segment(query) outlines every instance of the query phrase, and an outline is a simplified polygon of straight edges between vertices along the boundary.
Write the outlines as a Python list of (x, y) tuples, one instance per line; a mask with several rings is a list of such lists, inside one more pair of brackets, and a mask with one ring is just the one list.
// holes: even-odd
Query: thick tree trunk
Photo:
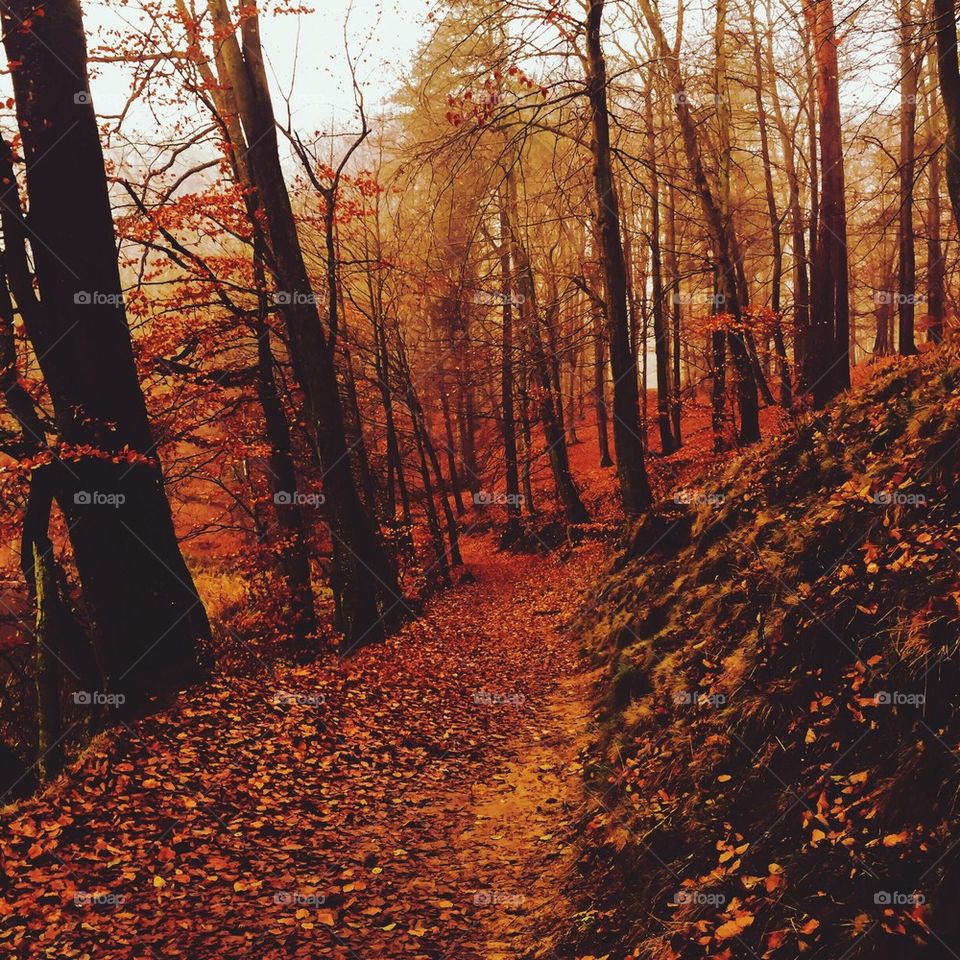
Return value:
[[(40, 18), (32, 0), (0, 3), (7, 59), (16, 64), (12, 76), (27, 168), (31, 245), (42, 306), (31, 304), (32, 290), (18, 302), (53, 401), (61, 441), (63, 469), (57, 471), (57, 498), (67, 519), (81, 585), (96, 625), (96, 653), (107, 690), (126, 696), (126, 705), (133, 709), (153, 694), (184, 686), (199, 676), (198, 643), (210, 635), (205, 613), (179, 549), (135, 365), (122, 296), (110, 203), (97, 124), (87, 87), (86, 45), (79, 3), (74, 0), (47, 2)], [(14, 225), (24, 242), (15, 187), (3, 193), (5, 221)]]
[(328, 253), (329, 337), (325, 334), (307, 271), (280, 162), (276, 127), (259, 38), (256, 5), (248, 3), (241, 26), (243, 49), (238, 42), (225, 0), (209, 0), (209, 10), (218, 38), (217, 61), (222, 81), (232, 87), (248, 144), (247, 158), (267, 225), (267, 234), (279, 293), (278, 302), (288, 330), (294, 372), (305, 396), (306, 407), (321, 463), (336, 569), (334, 583), (342, 628), (345, 632), (344, 653), (382, 638), (405, 606), (394, 570), (380, 542), (374, 523), (362, 504), (354, 482), (334, 361), (336, 326), (336, 258)]
[(956, 225), (960, 228), (960, 66), (958, 62), (956, 13), (955, 0), (933, 0), (935, 24), (939, 85), (947, 122), (944, 143), (946, 157), (945, 172), (947, 186)]
[(822, 183), (817, 240), (812, 281), (813, 297), (811, 321), (811, 365), (810, 383), (815, 406), (820, 407), (850, 385), (848, 267), (842, 135), (839, 96), (837, 49), (832, 0), (808, 0), (804, 8), (811, 35), (817, 66), (817, 93), (820, 122), (820, 156)]
[(639, 418), (639, 403), (636, 356), (631, 348), (627, 296), (627, 280), (620, 226), (619, 206), (613, 183), (612, 158), (608, 111), (606, 66), (601, 41), (601, 31), (604, 0), (589, 0), (586, 39), (588, 72), (587, 83), (593, 133), (591, 148), (601, 244), (611, 365), (614, 382), (614, 440), (622, 506), (627, 517), (638, 516), (648, 508), (652, 498), (646, 471)]

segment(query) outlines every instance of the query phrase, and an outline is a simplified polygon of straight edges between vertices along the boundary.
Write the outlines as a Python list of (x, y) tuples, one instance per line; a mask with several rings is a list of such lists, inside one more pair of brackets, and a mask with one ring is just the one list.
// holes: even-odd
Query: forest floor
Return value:
[(305, 957), (517, 960), (546, 950), (539, 938), (545, 922), (573, 913), (560, 892), (584, 798), (578, 753), (589, 735), (589, 680), (582, 672), (577, 639), (566, 628), (603, 559), (605, 547), (593, 542), (550, 556), (499, 554), (489, 539), (467, 537), (466, 560), (473, 577), (431, 601), (423, 615), (383, 645), (366, 649), (347, 661), (272, 667), (255, 677), (225, 677), (185, 694), (172, 709), (100, 736), (55, 785), (4, 814), (0, 837), (6, 879), (0, 909), (0, 948), (18, 957), (228, 960)]

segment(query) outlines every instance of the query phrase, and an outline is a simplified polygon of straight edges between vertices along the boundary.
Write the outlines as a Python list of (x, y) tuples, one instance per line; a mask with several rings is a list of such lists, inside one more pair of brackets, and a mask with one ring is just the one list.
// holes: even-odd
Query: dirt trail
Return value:
[(466, 561), (476, 578), (433, 600), (424, 615), (386, 643), (340, 663), (278, 669), (257, 678), (224, 678), (185, 696), (177, 708), (123, 729), (89, 750), (53, 789), (6, 812), (0, 821), (0, 853), (7, 878), (0, 907), (0, 949), (18, 957), (228, 960), (332, 957), (368, 960), (518, 960), (536, 955), (546, 915), (570, 915), (559, 882), (571, 853), (572, 820), (582, 798), (576, 753), (587, 732), (587, 694), (574, 639), (565, 629), (599, 564), (603, 548), (582, 546), (565, 559), (497, 554), (488, 541), (468, 540)]

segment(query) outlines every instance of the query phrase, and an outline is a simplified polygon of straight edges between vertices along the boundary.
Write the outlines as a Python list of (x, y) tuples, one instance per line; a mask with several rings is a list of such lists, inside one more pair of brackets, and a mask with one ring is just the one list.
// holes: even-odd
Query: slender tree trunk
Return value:
[(782, 328), (779, 322), (783, 260), (782, 244), (780, 231), (782, 219), (778, 211), (774, 188), (766, 109), (763, 100), (764, 77), (761, 44), (756, 22), (755, 10), (751, 8), (750, 16), (755, 76), (755, 96), (768, 214), (771, 236), (772, 267), (770, 308), (776, 318), (774, 334), (774, 345), (777, 357), (780, 385), (780, 405), (788, 409), (792, 404), (791, 378)]
[(900, 0), (899, 8), (900, 24), (900, 61), (901, 83), (900, 132), (900, 210), (898, 230), (899, 248), (898, 291), (898, 347), (901, 355), (911, 355), (917, 352), (915, 342), (916, 266), (913, 218), (915, 163), (915, 142), (919, 64), (918, 55), (915, 49), (914, 30), (910, 0)]
[(573, 524), (588, 523), (589, 518), (571, 474), (562, 420), (557, 411), (562, 399), (555, 393), (555, 385), (543, 341), (534, 281), (529, 259), (518, 234), (516, 184), (511, 170), (506, 176), (509, 204), (508, 224), (511, 241), (511, 258), (517, 269), (517, 286), (520, 296), (521, 314), (525, 331), (530, 341), (534, 369), (539, 382), (539, 411), (557, 495), (563, 507), (567, 522)]
[[(927, 240), (927, 285), (928, 341), (940, 344), (943, 340), (945, 312), (945, 277), (946, 265), (941, 242), (942, 218), (941, 213), (942, 145), (935, 133), (931, 133), (930, 139), (929, 158), (927, 165), (928, 192), (926, 222)], [(933, 99), (933, 93), (928, 84), (927, 95), (924, 99), (927, 129), (932, 131), (936, 109)], [(935, 59), (932, 51), (929, 56), (928, 70), (930, 77), (934, 77)]]
[(510, 254), (511, 244), (508, 186), (506, 180), (501, 187), (499, 195), (499, 262), (501, 274), (502, 314), (501, 362), (501, 392), (500, 399), (502, 439), (504, 448), (507, 504), (506, 502), (507, 522), (500, 540), (501, 549), (508, 548), (519, 540), (521, 533), (519, 475), (517, 453), (516, 422), (514, 405), (513, 311), (514, 299), (511, 260)]
[(681, 309), (682, 295), (676, 225), (676, 191), (672, 174), (668, 179), (667, 226), (667, 246), (665, 254), (665, 263), (672, 293), (671, 298), (672, 364), (671, 413), (674, 439), (677, 449), (682, 445), (681, 416)]
[(650, 174), (650, 198), (651, 210), (650, 243), (652, 294), (652, 311), (657, 379), (657, 412), (661, 450), (666, 456), (676, 450), (670, 413), (670, 377), (669, 332), (664, 311), (663, 269), (660, 240), (660, 181), (656, 149), (657, 140), (654, 127), (653, 88), (648, 87), (646, 111), (647, 133), (649, 146), (648, 167)]
[[(724, 311), (732, 317), (732, 325), (726, 334), (736, 374), (738, 399), (741, 415), (739, 438), (743, 444), (756, 442), (760, 437), (757, 385), (743, 333), (743, 310), (746, 304), (746, 287), (739, 245), (723, 197), (726, 189), (722, 175), (719, 201), (710, 187), (701, 157), (698, 132), (692, 116), (676, 55), (667, 43), (658, 14), (648, 0), (638, 0), (638, 4), (650, 29), (663, 62), (672, 91), (686, 157), (716, 257), (716, 273), (717, 295)], [(724, 351), (718, 349), (714, 338), (714, 427), (722, 421), (722, 363)], [(723, 10), (718, 6), (718, 21), (715, 39), (722, 52), (725, 32)], [(725, 84), (722, 55), (718, 59), (717, 82)], [(718, 86), (717, 94), (721, 107), (726, 101), (725, 89)], [(720, 131), (725, 138), (729, 133), (726, 122), (721, 118)], [(715, 434), (715, 443), (720, 442), (720, 434)]]
[(806, 239), (800, 202), (800, 183), (796, 167), (794, 137), (784, 115), (779, 94), (773, 48), (773, 18), (769, 0), (766, 1), (765, 62), (773, 114), (779, 134), (788, 189), (788, 204), (791, 222), (791, 242), (794, 268), (794, 365), (801, 392), (808, 392), (809, 384), (804, 384), (809, 328), (810, 297)]
[(598, 209), (611, 363), (614, 382), (614, 440), (622, 506), (627, 517), (638, 516), (648, 508), (652, 498), (646, 472), (640, 424), (636, 358), (630, 343), (626, 272), (620, 228), (619, 206), (614, 188), (608, 111), (606, 66), (601, 41), (601, 31), (604, 0), (589, 0), (587, 31), (588, 92), (593, 132), (592, 146), (594, 179)]
[[(56, 497), (66, 518), (84, 596), (94, 619), (97, 661), (108, 691), (126, 696), (126, 706), (134, 709), (154, 694), (182, 687), (199, 676), (198, 643), (210, 637), (205, 611), (179, 549), (134, 360), (122, 296), (113, 223), (97, 123), (88, 92), (86, 45), (79, 2), (64, 0), (46, 4), (40, 17), (32, 0), (0, 3), (7, 58), (15, 64), (12, 77), (26, 162), (31, 246), (42, 306), (33, 302), (33, 290), (22, 290), (18, 303), (52, 398), (64, 457), (58, 461)], [(23, 247), (25, 231), (14, 186), (2, 193), (6, 244)], [(95, 451), (74, 457), (69, 451)], [(30, 30), (19, 27), (29, 18)]]
[(38, 771), (41, 782), (48, 782), (60, 774), (64, 762), (63, 735), (61, 713), (61, 677), (62, 637), (65, 613), (57, 582), (53, 545), (45, 539), (33, 544), (33, 565), (36, 594), (35, 653), (38, 726)]

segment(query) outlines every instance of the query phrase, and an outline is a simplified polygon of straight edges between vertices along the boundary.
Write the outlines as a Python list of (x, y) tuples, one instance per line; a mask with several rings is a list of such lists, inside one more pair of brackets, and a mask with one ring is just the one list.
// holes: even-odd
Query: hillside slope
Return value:
[(960, 563), (960, 364), (943, 353), (892, 363), (819, 416), (807, 415), (789, 430), (729, 465), (701, 489), (679, 492), (634, 531), (630, 547), (603, 583), (579, 622), (589, 656), (609, 667), (600, 707), (603, 733), (592, 749), (592, 791), (602, 811), (589, 822), (582, 866), (594, 891), (558, 955), (643, 958), (945, 957), (960, 954), (960, 913), (952, 907), (960, 881), (960, 716)]

